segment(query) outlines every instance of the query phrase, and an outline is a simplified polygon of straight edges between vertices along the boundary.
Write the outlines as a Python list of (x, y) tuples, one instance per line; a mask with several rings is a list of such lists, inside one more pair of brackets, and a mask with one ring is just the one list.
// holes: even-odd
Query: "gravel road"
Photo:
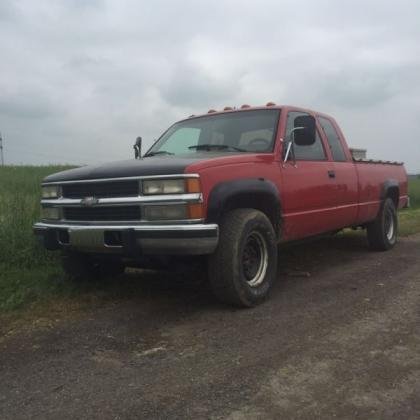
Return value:
[(107, 288), (90, 306), (70, 315), (63, 315), (10, 334), (5, 326), (0, 327), (0, 419), (94, 419), (266, 419), (312, 418), (385, 419), (420, 419), (420, 235), (402, 239), (394, 250), (386, 253), (368, 252), (363, 236), (341, 235), (318, 241), (281, 249), (278, 281), (269, 300), (257, 308), (246, 310), (233, 309), (216, 303), (206, 291), (193, 285), (173, 286), (173, 276), (163, 273), (128, 274), (118, 281), (119, 294), (108, 295)]

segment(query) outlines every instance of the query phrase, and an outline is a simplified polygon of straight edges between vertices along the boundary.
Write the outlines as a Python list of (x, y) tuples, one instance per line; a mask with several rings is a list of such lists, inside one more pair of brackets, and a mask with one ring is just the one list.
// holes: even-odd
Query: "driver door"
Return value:
[[(290, 159), (284, 163), (282, 158), (282, 180), (281, 193), (284, 223), (284, 238), (288, 240), (301, 238), (314, 235), (334, 229), (336, 225), (335, 216), (335, 207), (337, 190), (334, 175), (334, 164), (331, 160), (324, 143), (319, 133), (317, 125), (316, 139), (315, 143), (309, 146), (302, 146), (294, 145), (294, 158)], [(290, 139), (292, 130), (295, 126), (295, 118), (310, 114), (302, 112), (289, 111), (287, 116), (284, 147)]]

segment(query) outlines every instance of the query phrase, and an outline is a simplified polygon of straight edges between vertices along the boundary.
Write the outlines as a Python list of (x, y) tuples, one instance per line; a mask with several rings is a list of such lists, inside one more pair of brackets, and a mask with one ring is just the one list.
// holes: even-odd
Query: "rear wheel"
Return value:
[(217, 298), (224, 302), (244, 307), (251, 307), (263, 301), (268, 295), (275, 281), (277, 266), (277, 247), (276, 238), (272, 224), (262, 212), (251, 209), (238, 209), (227, 213), (221, 222), (219, 244), (214, 254), (209, 257), (209, 278), (212, 289)]
[(71, 253), (62, 254), (61, 261), (62, 267), (65, 273), (71, 280), (78, 281), (85, 281), (93, 279), (110, 278), (120, 275), (124, 272), (125, 267), (121, 262), (115, 261), (107, 261), (93, 258), (93, 257), (87, 254)]
[(392, 198), (386, 198), (382, 205), (377, 218), (372, 222), (367, 225), (367, 236), (370, 247), (375, 250), (384, 251), (391, 249), (396, 244), (398, 228), (398, 221), (396, 208)]

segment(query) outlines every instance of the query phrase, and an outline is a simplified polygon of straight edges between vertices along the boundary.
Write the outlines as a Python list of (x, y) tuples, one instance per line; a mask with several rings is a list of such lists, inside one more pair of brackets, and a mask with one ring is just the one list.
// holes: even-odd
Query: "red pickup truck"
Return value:
[(205, 260), (210, 283), (215, 295), (222, 301), (241, 306), (252, 306), (266, 298), (276, 278), (278, 243), (308, 237), (349, 227), (366, 227), (369, 245), (376, 250), (387, 250), (395, 246), (397, 235), (397, 209), (407, 206), (407, 176), (402, 163), (393, 162), (354, 160), (338, 124), (328, 115), (292, 106), (278, 106), (269, 102), (265, 107), (242, 106), (238, 109), (226, 108), (220, 112), (211, 110), (205, 115), (189, 117), (172, 125), (141, 158), (141, 138), (135, 145), (137, 159), (69, 170), (48, 176), (42, 183), (42, 220), (34, 225), (34, 231), (47, 249), (62, 249), (64, 270), (74, 278), (116, 274), (128, 266), (142, 267), (175, 263), (181, 261)]

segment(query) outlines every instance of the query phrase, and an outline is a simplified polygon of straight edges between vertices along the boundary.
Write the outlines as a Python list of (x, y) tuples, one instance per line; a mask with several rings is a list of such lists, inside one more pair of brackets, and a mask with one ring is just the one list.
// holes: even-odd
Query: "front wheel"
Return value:
[(381, 251), (385, 251), (391, 249), (396, 244), (398, 228), (398, 220), (396, 208), (394, 202), (391, 198), (386, 198), (381, 207), (377, 218), (367, 226), (367, 236), (370, 247), (374, 250)]
[(217, 298), (226, 303), (244, 307), (252, 307), (264, 300), (268, 295), (275, 281), (277, 268), (277, 249), (276, 236), (272, 225), (268, 218), (262, 212), (252, 209), (237, 209), (226, 214), (221, 222), (219, 244), (214, 254), (209, 257), (209, 278), (212, 289)]

